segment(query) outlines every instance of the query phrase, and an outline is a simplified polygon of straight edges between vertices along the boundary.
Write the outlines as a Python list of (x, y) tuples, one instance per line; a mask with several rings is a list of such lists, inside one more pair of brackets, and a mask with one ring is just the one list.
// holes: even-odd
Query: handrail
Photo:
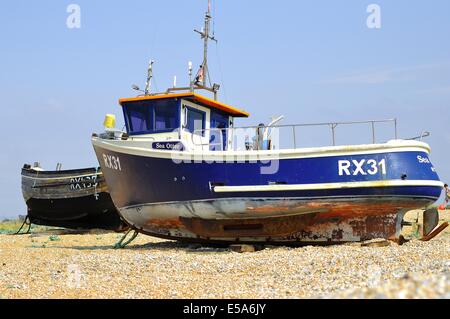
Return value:
[(405, 139), (408, 140), (423, 140), (424, 137), (427, 137), (431, 135), (431, 133), (427, 131), (422, 131), (420, 135), (415, 137)]
[(146, 139), (144, 140), (156, 141), (156, 138), (152, 136), (134, 136), (132, 135), (127, 137), (128, 140), (139, 140), (139, 139), (143, 140)]
[[(394, 131), (395, 139), (398, 139), (397, 122), (397, 118), (392, 119), (371, 120), (361, 121), (330, 122), (314, 123), (286, 124), (281, 125), (263, 126), (247, 126), (227, 128), (216, 128), (200, 130), (195, 130), (193, 135), (191, 136), (193, 145), (198, 146), (213, 145), (206, 142), (196, 143), (194, 140), (194, 135), (199, 136), (199, 135), (204, 136), (206, 132), (210, 132), (214, 130), (221, 132), (225, 130), (227, 133), (231, 133), (232, 141), (234, 141), (236, 131), (243, 130), (249, 130), (251, 129), (256, 130), (260, 129), (262, 130), (271, 129), (292, 128), (292, 133), (294, 149), (298, 148), (297, 147), (296, 129), (300, 127), (322, 126), (326, 126), (330, 127), (331, 131), (332, 145), (336, 147), (336, 128), (341, 125), (370, 124), (372, 135), (372, 143), (375, 144), (376, 142), (376, 123), (393, 123), (395, 132)], [(223, 147), (223, 143), (221, 146)]]
[[(223, 151), (223, 142), (224, 144), (222, 132), (224, 130), (229, 130), (225, 128), (224, 129), (218, 128), (210, 128), (212, 129), (198, 130), (194, 130), (194, 131), (191, 135), (191, 141), (193, 145), (198, 146), (210, 146), (208, 147), (215, 146), (219, 146)], [(197, 136), (204, 139), (206, 131), (212, 132), (214, 131), (218, 131), (219, 133), (220, 138), (220, 142), (216, 143), (211, 143), (210, 140), (211, 135), (208, 136), (208, 141), (206, 142), (197, 143), (194, 141), (194, 137)], [(199, 133), (201, 134), (196, 134)]]
[[(296, 129), (303, 127), (309, 127), (326, 126), (330, 128), (331, 132), (331, 144), (336, 147), (336, 131), (339, 126), (349, 125), (366, 124), (370, 125), (372, 136), (372, 143), (376, 144), (376, 124), (381, 123), (393, 123), (394, 127), (394, 133), (395, 139), (398, 139), (397, 118), (391, 119), (356, 121), (328, 122), (312, 123), (287, 124), (266, 126), (247, 126), (224, 128), (215, 128), (196, 130), (191, 134), (191, 144), (197, 146), (220, 147), (223, 151), (224, 145), (228, 145), (231, 139), (232, 148), (236, 148), (235, 140), (238, 136), (244, 138), (244, 136), (239, 136), (242, 130), (253, 130), (255, 135), (252, 137), (253, 143), (249, 140), (249, 135), (245, 135), (245, 147), (247, 150), (254, 149), (261, 149), (259, 142), (271, 139), (267, 136), (263, 136), (259, 133), (268, 131), (269, 130), (291, 128), (292, 140), (294, 149), (298, 148), (298, 143)], [(127, 140), (144, 140), (155, 141), (159, 138), (147, 135), (142, 136), (136, 135), (127, 136)], [(213, 131), (217, 132), (220, 137), (219, 141), (211, 143), (210, 138)], [(425, 130), (421, 135), (413, 139), (421, 139), (429, 135)], [(178, 128), (172, 132), (180, 134), (182, 130), (187, 130)], [(223, 134), (225, 132), (227, 137), (224, 141)], [(267, 145), (262, 147), (268, 147)]]
[[(308, 123), (291, 124), (275, 125), (270, 127), (287, 127), (298, 126), (296, 127), (303, 126), (322, 126), (335, 124), (337, 125), (358, 124), (368, 124), (373, 122), (374, 123), (391, 122), (395, 122), (398, 120), (396, 118), (392, 119), (372, 120), (361, 121), (357, 121), (335, 122), (330, 122)], [(242, 126), (244, 127), (235, 127), (235, 129), (245, 128), (256, 128), (259, 126), (246, 126), (248, 127)], [(263, 126), (266, 127), (268, 126)]]

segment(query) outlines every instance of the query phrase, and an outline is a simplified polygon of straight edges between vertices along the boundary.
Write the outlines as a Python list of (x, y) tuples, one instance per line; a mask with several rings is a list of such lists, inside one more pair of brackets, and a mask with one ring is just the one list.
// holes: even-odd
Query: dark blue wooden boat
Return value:
[(112, 201), (102, 173), (100, 168), (92, 168), (58, 171), (44, 171), (39, 167), (26, 164), (22, 170), (22, 193), (27, 206), (29, 220), (34, 224), (75, 229), (100, 229), (121, 231), (126, 226), (121, 219)]

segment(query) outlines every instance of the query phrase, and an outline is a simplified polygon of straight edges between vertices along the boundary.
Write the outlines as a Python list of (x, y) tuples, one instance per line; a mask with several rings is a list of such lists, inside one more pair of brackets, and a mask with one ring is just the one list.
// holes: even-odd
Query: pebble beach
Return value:
[[(114, 245), (123, 234), (92, 231), (82, 234), (52, 229), (19, 236), (0, 235), (0, 298), (82, 298), (170, 298), (182, 299), (205, 298), (283, 298), (450, 298), (450, 226), (429, 242), (421, 241), (405, 228), (405, 237), (411, 240), (401, 246), (391, 242), (376, 241), (372, 244), (355, 243), (322, 247), (318, 246), (290, 247), (267, 246), (255, 252), (239, 253), (227, 248), (210, 247), (183, 244), (141, 235), (124, 249), (114, 249)], [(441, 222), (450, 220), (450, 213), (441, 211)]]

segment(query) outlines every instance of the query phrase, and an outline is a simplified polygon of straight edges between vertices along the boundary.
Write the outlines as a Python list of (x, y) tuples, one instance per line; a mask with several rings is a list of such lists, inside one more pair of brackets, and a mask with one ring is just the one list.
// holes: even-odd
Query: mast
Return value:
[(206, 89), (210, 91), (214, 92), (215, 98), (217, 97), (217, 92), (220, 87), (216, 84), (211, 88), (211, 79), (209, 74), (208, 61), (208, 41), (211, 40), (217, 42), (217, 40), (214, 36), (214, 33), (211, 37), (210, 32), (210, 23), (212, 19), (211, 12), (211, 0), (208, 0), (208, 9), (205, 14), (205, 18), (204, 27), (202, 31), (194, 30), (195, 32), (199, 33), (204, 41), (204, 52), (203, 61), (200, 67), (200, 69), (195, 80), (195, 83), (191, 83), (191, 89), (193, 89), (193, 84), (200, 88)]
[(214, 99), (217, 100), (218, 92), (220, 88), (220, 85), (216, 83), (212, 83), (209, 72), (208, 61), (208, 41), (211, 40), (217, 42), (217, 40), (214, 35), (214, 31), (212, 35), (210, 33), (211, 30), (210, 25), (212, 19), (211, 10), (211, 0), (208, 0), (208, 8), (206, 14), (205, 12), (204, 26), (201, 31), (194, 29), (194, 31), (200, 34), (203, 40), (204, 44), (203, 60), (197, 73), (194, 79), (192, 79), (192, 62), (189, 62), (189, 80), (190, 84), (189, 87), (174, 88), (170, 88), (165, 92), (169, 93), (175, 91), (179, 91), (188, 90), (192, 92), (196, 90), (206, 90), (212, 92), (214, 95)]
[(146, 85), (144, 93), (145, 95), (149, 95), (150, 93), (151, 85), (151, 81), (153, 77), (153, 68), (154, 60), (152, 60), (149, 62), (148, 73), (147, 78)]

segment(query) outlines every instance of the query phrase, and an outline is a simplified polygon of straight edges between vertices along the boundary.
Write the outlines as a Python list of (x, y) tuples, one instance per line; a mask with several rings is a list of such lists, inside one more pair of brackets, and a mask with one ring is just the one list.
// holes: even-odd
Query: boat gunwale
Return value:
[[(31, 168), (22, 168), (21, 174), (22, 178), (34, 179), (43, 180), (58, 180), (62, 179), (75, 178), (86, 177), (94, 175), (98, 176), (102, 176), (103, 172), (101, 171), (101, 167), (96, 168), (74, 169), (70, 170), (52, 171), (38, 171)], [(58, 177), (51, 177), (52, 174)]]
[[(425, 142), (406, 140), (392, 140), (385, 143), (371, 144), (362, 144), (335, 146), (290, 149), (272, 150), (220, 151), (200, 150), (186, 151), (164, 150), (157, 150), (150, 148), (138, 147), (126, 145), (131, 141), (127, 140), (110, 140), (94, 136), (92, 140), (93, 145), (107, 150), (130, 155), (142, 156), (178, 160), (194, 159), (212, 160), (225, 159), (225, 163), (228, 159), (238, 159), (252, 160), (256, 159), (261, 160), (292, 159), (301, 158), (324, 157), (330, 157), (348, 155), (362, 155), (382, 153), (414, 151), (424, 152), (430, 155), (431, 151), (430, 146)], [(160, 141), (164, 143), (170, 141)]]

